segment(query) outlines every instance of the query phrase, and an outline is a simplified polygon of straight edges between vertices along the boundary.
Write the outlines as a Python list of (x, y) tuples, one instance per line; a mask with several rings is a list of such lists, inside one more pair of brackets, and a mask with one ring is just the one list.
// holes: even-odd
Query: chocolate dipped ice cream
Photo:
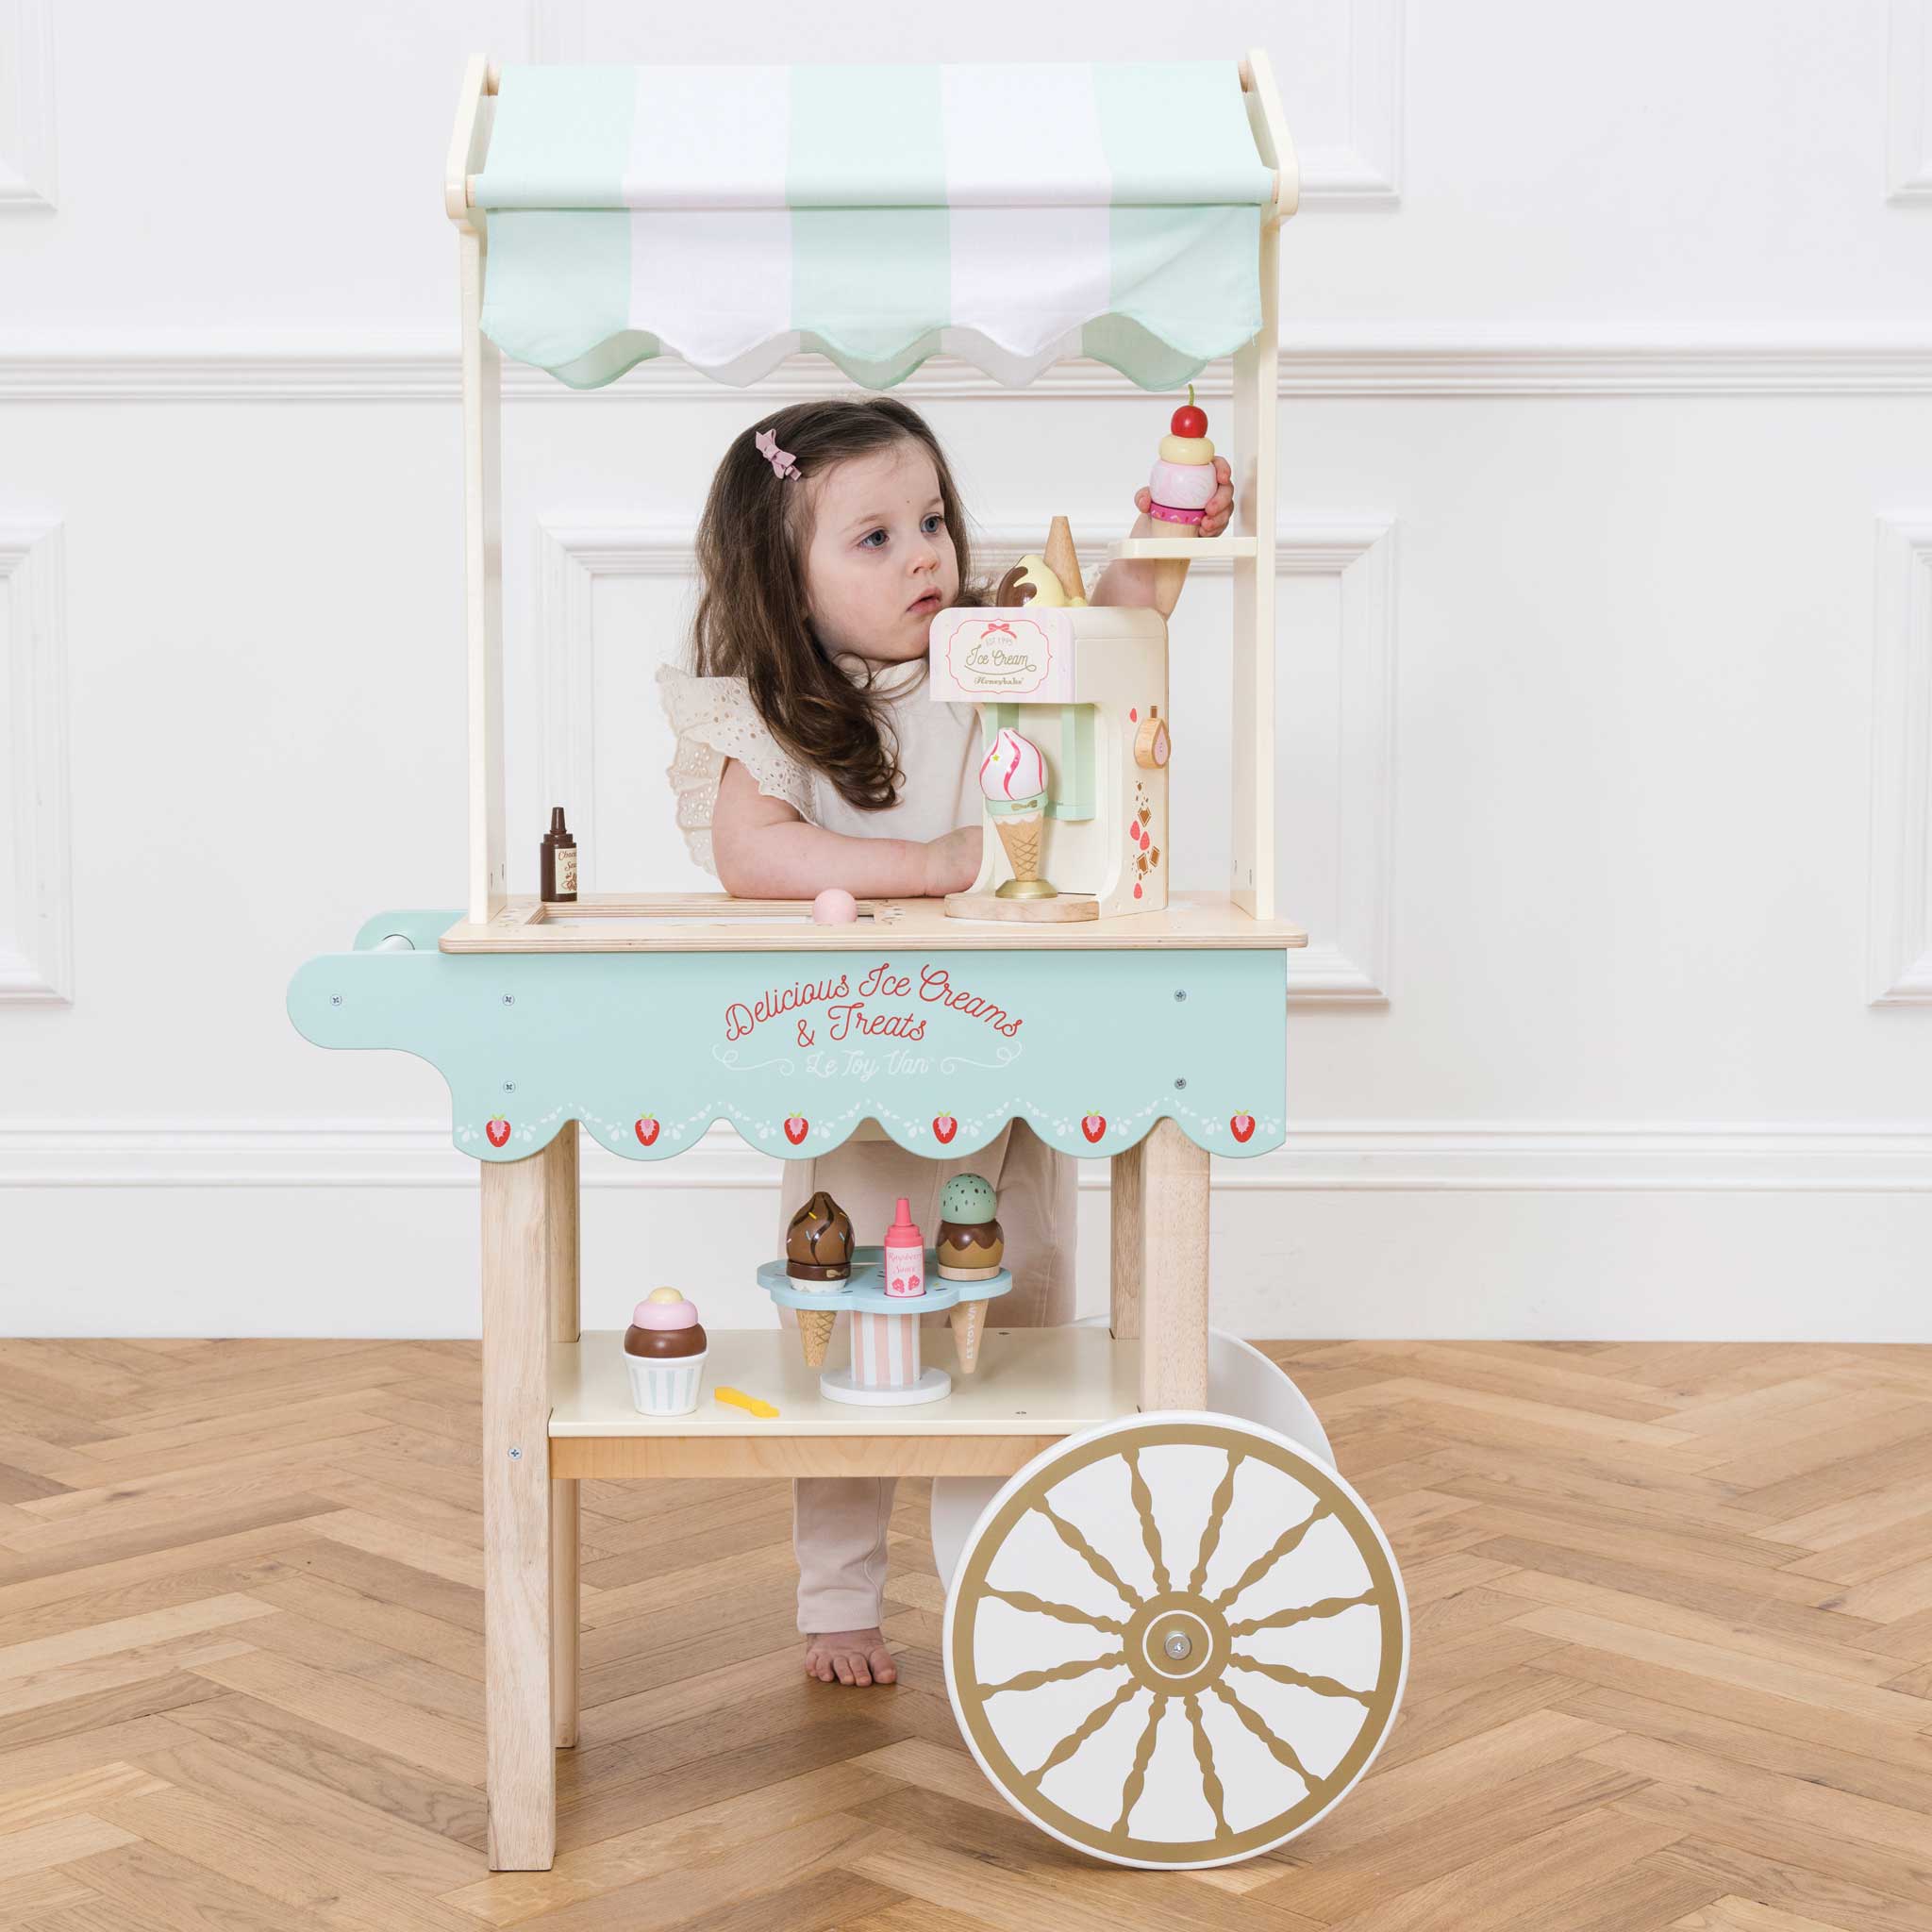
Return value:
[(845, 1283), (850, 1276), (854, 1242), (851, 1220), (826, 1191), (821, 1190), (811, 1195), (791, 1218), (787, 1238), (788, 1275), (793, 1286), (808, 1290)]
[(947, 1181), (940, 1196), (941, 1222), (936, 1240), (936, 1266), (941, 1278), (957, 1280), (983, 1280), (999, 1274), (1004, 1264), (1004, 1237), (995, 1214), (998, 1199), (992, 1187), (978, 1174), (965, 1174)]

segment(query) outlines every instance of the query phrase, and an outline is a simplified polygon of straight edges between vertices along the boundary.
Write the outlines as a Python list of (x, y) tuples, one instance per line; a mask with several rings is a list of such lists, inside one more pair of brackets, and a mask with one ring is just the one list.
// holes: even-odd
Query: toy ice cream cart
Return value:
[[(1227, 1864), (1279, 1844), (1320, 1819), (1366, 1770), (1391, 1727), (1407, 1669), (1407, 1614), (1387, 1540), (1335, 1464), (1319, 1421), (1278, 1369), (1208, 1324), (1208, 1165), (1261, 1156), (1285, 1139), (1286, 953), (1306, 936), (1275, 916), (1274, 615), (1277, 241), (1297, 180), (1266, 58), (1235, 63), (894, 68), (890, 88), (865, 68), (501, 68), (478, 57), (466, 72), (445, 189), (460, 248), (466, 491), (470, 856), (465, 907), (378, 914), (347, 950), (303, 965), (288, 995), (293, 1024), (318, 1045), (414, 1052), (448, 1080), (457, 1144), (481, 1164), (489, 1854), (492, 1869), (545, 1869), (554, 1856), (555, 1753), (577, 1738), (578, 1483), (584, 1478), (883, 1474), (932, 1475), (949, 1690), (967, 1745), (1003, 1797), (1049, 1834), (1102, 1860), (1161, 1869)], [(879, 388), (944, 352), (1017, 385), (1066, 355), (1099, 358), (1168, 401), (1216, 358), (1232, 357), (1232, 398), (1211, 402), (1237, 482), (1236, 525), (1203, 541), (1187, 520), (1206, 425), (1176, 416), (1154, 474), (1164, 534), (1118, 545), (1159, 574), (1154, 608), (1091, 608), (1058, 533), (986, 609), (941, 611), (931, 628), (933, 701), (975, 705), (987, 743), (989, 808), (982, 875), (955, 900), (868, 903), (849, 924), (814, 925), (802, 905), (631, 893), (550, 904), (507, 891), (498, 402), (504, 353), (590, 388), (662, 351), (740, 385), (803, 349)], [(774, 1157), (816, 1155), (862, 1131), (932, 1156), (971, 1153), (1016, 1115), (1062, 1151), (1111, 1163), (1110, 1310), (1107, 1320), (1036, 1332), (978, 1326), (940, 1390), (920, 1367), (918, 1400), (834, 1400), (784, 1330), (693, 1333), (677, 1298), (646, 1318), (655, 1349), (692, 1351), (683, 1374), (767, 1395), (775, 1416), (716, 1402), (649, 1415), (633, 1403), (622, 1336), (579, 1332), (578, 1136), (637, 1161), (675, 1158), (721, 1119)], [(1171, 892), (1167, 776), (1202, 725), (1170, 680), (1167, 626), (1189, 560), (1213, 557), (1234, 579), (1228, 882), (1223, 891)], [(898, 1028), (896, 1076), (879, 1083), (813, 1019), (833, 1008)], [(967, 1306), (997, 1292), (992, 1264), (932, 1285)], [(840, 1291), (858, 1302), (880, 1286), (863, 1247)]]

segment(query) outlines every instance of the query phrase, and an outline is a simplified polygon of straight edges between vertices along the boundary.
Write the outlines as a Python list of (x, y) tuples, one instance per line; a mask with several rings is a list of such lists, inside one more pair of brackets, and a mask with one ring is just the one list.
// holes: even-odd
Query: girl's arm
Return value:
[[(1148, 607), (1154, 602), (1154, 565), (1152, 560), (1118, 560), (1109, 563), (1100, 576), (1090, 602), (1094, 606)], [(1230, 469), (1225, 458), (1214, 458), (1217, 486), (1197, 529), (1203, 541), (1222, 535), (1230, 521), (1234, 501)], [(1172, 526), (1157, 525), (1147, 513), (1152, 498), (1144, 485), (1136, 494), (1136, 504), (1141, 513), (1127, 535), (1132, 539), (1172, 533)]]
[(961, 828), (930, 842), (845, 836), (808, 824), (787, 802), (765, 795), (739, 759), (725, 759), (711, 824), (712, 853), (720, 882), (731, 896), (744, 898), (811, 899), (828, 887), (841, 887), (860, 898), (929, 897), (967, 889), (978, 873), (984, 838), (978, 826)]

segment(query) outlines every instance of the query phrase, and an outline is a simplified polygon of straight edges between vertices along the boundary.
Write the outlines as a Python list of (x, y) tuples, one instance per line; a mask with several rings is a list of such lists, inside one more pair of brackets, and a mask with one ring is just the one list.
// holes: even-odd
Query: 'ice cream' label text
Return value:
[(938, 701), (1027, 699), (1038, 702), (1073, 701), (1074, 656), (1072, 626), (1065, 612), (1044, 609), (1036, 616), (1010, 609), (943, 613), (934, 622), (929, 694)]

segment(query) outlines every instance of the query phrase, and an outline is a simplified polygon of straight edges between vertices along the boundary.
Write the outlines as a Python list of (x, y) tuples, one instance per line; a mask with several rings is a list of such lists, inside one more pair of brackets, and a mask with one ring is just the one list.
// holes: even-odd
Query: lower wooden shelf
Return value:
[[(954, 1373), (953, 1392), (942, 1400), (915, 1407), (861, 1408), (825, 1399), (790, 1330), (711, 1331), (698, 1410), (683, 1416), (656, 1419), (633, 1408), (620, 1331), (587, 1331), (579, 1342), (552, 1344), (550, 1357), (550, 1474), (558, 1479), (691, 1475), (928, 1474), (993, 1475), (1015, 1472), (1048, 1444), (1100, 1421), (1132, 1413), (1138, 1408), (1141, 1343), (1115, 1341), (1104, 1327), (987, 1330), (974, 1375), (959, 1374), (944, 1325), (929, 1324), (923, 1340), (927, 1359)], [(776, 1405), (778, 1417), (761, 1420), (712, 1397), (722, 1384)], [(827, 1366), (842, 1361), (842, 1335)]]

